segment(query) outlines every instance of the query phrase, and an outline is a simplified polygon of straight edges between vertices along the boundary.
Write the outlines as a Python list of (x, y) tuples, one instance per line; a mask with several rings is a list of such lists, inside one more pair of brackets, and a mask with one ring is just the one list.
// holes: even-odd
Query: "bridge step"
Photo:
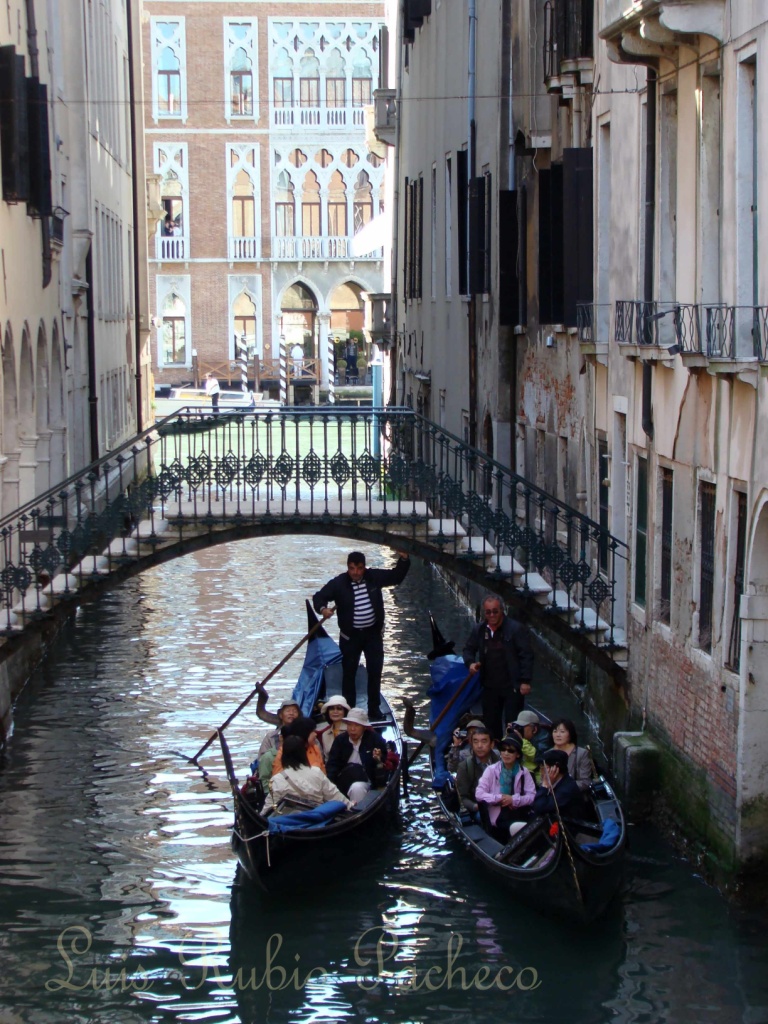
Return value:
[(579, 606), (575, 603), (569, 593), (563, 590), (556, 590), (551, 596), (551, 603), (554, 611), (559, 617), (572, 624), (576, 615), (579, 610)]
[(467, 532), (460, 522), (454, 519), (428, 519), (427, 524), (427, 534), (432, 537), (461, 538), (467, 538)]
[(545, 605), (549, 604), (552, 593), (552, 589), (549, 583), (539, 574), (535, 572), (522, 573), (520, 587), (522, 589), (530, 592), (534, 595), (534, 599), (540, 604)]
[(595, 643), (599, 643), (604, 640), (606, 634), (610, 628), (609, 624), (600, 618), (596, 612), (592, 609), (586, 607), (582, 609), (579, 609), (573, 619), (573, 625), (579, 632), (586, 633)]

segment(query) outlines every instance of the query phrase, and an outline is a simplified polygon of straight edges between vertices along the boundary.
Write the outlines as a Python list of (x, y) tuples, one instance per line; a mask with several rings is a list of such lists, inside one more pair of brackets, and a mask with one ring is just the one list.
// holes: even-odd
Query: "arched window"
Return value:
[(347, 220), (347, 195), (345, 183), (338, 169), (331, 175), (328, 191), (328, 225), (327, 232), (329, 236), (346, 237), (348, 233)]
[(250, 175), (242, 168), (237, 174), (234, 181), (232, 200), (232, 229), (234, 237), (255, 237), (255, 210), (253, 182)]
[(306, 237), (316, 237), (321, 235), (321, 212), (320, 185), (316, 175), (313, 171), (308, 171), (304, 179), (302, 191), (302, 235)]
[(158, 100), (158, 110), (161, 115), (172, 116), (178, 116), (181, 112), (181, 65), (179, 59), (170, 47), (166, 47), (161, 51), (158, 63), (157, 78)]
[(236, 116), (253, 116), (253, 79), (252, 64), (245, 49), (239, 47), (234, 51), (230, 64), (230, 77), (231, 115)]
[(163, 360), (164, 365), (175, 364), (184, 364), (186, 360), (186, 307), (179, 295), (173, 292), (166, 298), (163, 308), (162, 334)]
[(308, 49), (301, 60), (300, 65), (300, 108), (319, 108), (319, 63), (312, 49)]
[(354, 218), (354, 230), (355, 234), (371, 221), (373, 214), (373, 201), (372, 188), (369, 177), (365, 171), (361, 171), (356, 180), (355, 185), (353, 210)]
[(326, 64), (326, 105), (330, 108), (344, 107), (346, 102), (346, 89), (345, 62), (338, 49), (334, 49), (327, 59)]
[(233, 308), (233, 315), (234, 331), (237, 338), (245, 337), (246, 344), (250, 347), (256, 345), (256, 306), (250, 295), (246, 292), (241, 292), (235, 300)]
[(161, 234), (165, 236), (184, 236), (184, 224), (182, 186), (177, 173), (169, 169), (162, 180), (162, 202), (165, 212), (161, 228)]
[(273, 68), (273, 99), (274, 107), (281, 110), (292, 107), (294, 102), (293, 91), (293, 64), (287, 51), (283, 47), (275, 56)]
[(372, 104), (372, 69), (371, 62), (363, 50), (356, 58), (352, 71), (352, 104), (356, 107), (366, 106)]
[(282, 170), (277, 180), (275, 204), (275, 232), (278, 237), (290, 237), (295, 235), (295, 208), (294, 187), (287, 172)]

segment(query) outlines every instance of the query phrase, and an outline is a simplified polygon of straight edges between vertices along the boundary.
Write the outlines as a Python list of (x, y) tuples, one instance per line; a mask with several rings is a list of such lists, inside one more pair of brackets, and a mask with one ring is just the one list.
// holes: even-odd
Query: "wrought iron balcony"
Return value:
[(607, 346), (609, 336), (611, 304), (607, 303), (576, 303), (577, 319), (577, 329), (579, 341), (583, 349), (588, 349), (592, 352), (596, 351), (596, 346)]
[(383, 258), (383, 251), (380, 249), (360, 257), (352, 256), (352, 238), (348, 236), (272, 236), (272, 259), (284, 261), (317, 261), (322, 260), (363, 259), (367, 260)]
[(156, 259), (163, 261), (182, 261), (188, 258), (189, 249), (186, 235), (170, 236), (165, 236), (159, 234), (155, 236), (155, 249)]
[(255, 236), (229, 236), (229, 259), (232, 261), (255, 261), (261, 259), (260, 248), (260, 238)]
[(618, 344), (648, 351), (655, 350), (658, 358), (670, 357), (678, 352), (701, 353), (701, 337), (699, 307), (692, 304), (637, 300), (620, 300), (616, 302), (615, 321), (615, 339)]
[(561, 88), (561, 75), (570, 75), (584, 71), (590, 72), (590, 82), (593, 56), (594, 0), (547, 0), (544, 7), (545, 20), (544, 27), (544, 74), (548, 87), (552, 92)]

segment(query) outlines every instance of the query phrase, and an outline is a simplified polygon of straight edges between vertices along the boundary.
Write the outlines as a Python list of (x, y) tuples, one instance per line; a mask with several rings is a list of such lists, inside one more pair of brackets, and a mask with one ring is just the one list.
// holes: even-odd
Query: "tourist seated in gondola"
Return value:
[(540, 764), (541, 776), (541, 785), (537, 788), (534, 800), (530, 807), (531, 816), (558, 816), (578, 809), (581, 804), (581, 792), (575, 781), (568, 773), (568, 755), (563, 751), (553, 748), (541, 756)]
[[(301, 717), (283, 727), (282, 733), (283, 747), (288, 736), (297, 736), (304, 742), (308, 763), (312, 767), (317, 767), (326, 775), (325, 760), (317, 736), (317, 726), (313, 719)], [(272, 777), (278, 774), (283, 768), (282, 752), (279, 748), (275, 755), (272, 767)]]
[(456, 787), (462, 802), (463, 809), (467, 811), (479, 821), (479, 809), (476, 797), (476, 790), (483, 773), (488, 766), (501, 761), (498, 752), (494, 750), (492, 737), (487, 729), (475, 728), (472, 740), (472, 755), (461, 761), (456, 776)]
[(327, 761), (327, 775), (353, 802), (358, 803), (372, 787), (377, 788), (386, 785), (390, 772), (395, 769), (383, 737), (370, 726), (367, 713), (358, 708), (352, 708), (345, 717), (346, 731), (339, 734), (333, 742)]
[(472, 755), (472, 737), (477, 728), (485, 729), (485, 724), (477, 718), (468, 721), (465, 729), (458, 728), (454, 730), (452, 744), (446, 756), (446, 766), (448, 770), (454, 773), (458, 770), (461, 761)]
[(345, 715), (350, 711), (350, 706), (343, 696), (336, 695), (329, 698), (322, 707), (322, 713), (326, 724), (318, 727), (318, 736), (323, 754), (327, 761), (334, 741), (339, 734), (346, 731)]
[(569, 775), (574, 779), (579, 789), (583, 791), (588, 788), (592, 780), (592, 767), (588, 749), (577, 746), (577, 735), (575, 725), (570, 719), (560, 718), (554, 721), (552, 728), (552, 749), (562, 750), (567, 754)]
[[(277, 728), (265, 736), (259, 749), (258, 756), (260, 760), (266, 752), (277, 748), (283, 726), (287, 725), (297, 719), (301, 713), (299, 705), (295, 699), (291, 698), (287, 698), (282, 701), (276, 716), (277, 724)], [(275, 716), (269, 715), (270, 720)], [(258, 703), (262, 704), (261, 697)]]
[(535, 799), (536, 787), (532, 774), (521, 764), (522, 742), (515, 734), (504, 736), (499, 745), (500, 761), (490, 765), (483, 771), (477, 786), (475, 795), (477, 803), (486, 805), (488, 810), (489, 832), (502, 843), (508, 842), (510, 836), (523, 827), (528, 818), (528, 810)]
[(306, 742), (299, 735), (289, 735), (284, 738), (282, 748), (282, 770), (270, 780), (269, 791), (263, 810), (267, 811), (272, 807), (277, 814), (313, 808), (330, 801), (340, 801), (350, 810), (354, 804), (334, 785), (318, 767), (308, 765)]
[(536, 712), (526, 709), (519, 713), (512, 727), (521, 737), (524, 741), (524, 760), (525, 758), (525, 743), (531, 744), (535, 750), (535, 756), (539, 756), (552, 747), (551, 730), (540, 718)]

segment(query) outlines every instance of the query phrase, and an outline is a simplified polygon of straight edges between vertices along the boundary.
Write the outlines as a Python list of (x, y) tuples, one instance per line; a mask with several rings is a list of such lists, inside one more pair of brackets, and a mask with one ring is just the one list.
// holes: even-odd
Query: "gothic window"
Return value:
[(372, 83), (370, 78), (352, 78), (352, 105), (356, 107), (366, 106), (372, 104)]
[(165, 301), (163, 308), (162, 333), (163, 365), (183, 365), (186, 361), (186, 305), (177, 293), (172, 292)]
[(308, 49), (301, 60), (300, 65), (300, 107), (305, 108), (315, 108), (320, 106), (319, 90), (320, 86), (320, 70), (319, 63), (312, 49)]
[(232, 234), (236, 237), (255, 237), (255, 213), (254, 190), (252, 179), (245, 169), (240, 169), (235, 177), (232, 198)]
[(277, 180), (277, 186), (275, 196), (275, 234), (280, 237), (290, 237), (295, 235), (295, 210), (294, 187), (287, 172), (283, 170)]
[(335, 171), (330, 179), (328, 193), (328, 227), (327, 232), (329, 236), (343, 237), (347, 236), (347, 197), (345, 183), (339, 171)]
[(316, 152), (314, 156), (314, 162), (323, 168), (329, 167), (333, 161), (333, 157), (327, 149), (323, 149)]
[(361, 171), (356, 179), (354, 195), (354, 234), (359, 231), (373, 218), (373, 196), (371, 183), (368, 175), (365, 171)]
[(256, 344), (256, 306), (250, 295), (246, 292), (241, 292), (234, 302), (233, 313), (234, 332), (237, 338), (244, 338), (249, 348)]
[(326, 78), (326, 106), (333, 108), (345, 106), (345, 87), (346, 83), (344, 78)]
[(186, 118), (186, 64), (184, 19), (170, 20), (152, 18), (153, 114), (155, 120), (162, 118)]
[(313, 171), (308, 171), (304, 179), (302, 191), (302, 235), (306, 237), (318, 237), (321, 233), (321, 212), (320, 185), (316, 175)]
[(288, 108), (293, 106), (293, 78), (275, 78), (273, 84), (273, 99), (275, 107), (280, 108)]
[(359, 157), (351, 148), (344, 151), (341, 157), (341, 161), (346, 167), (351, 168), (359, 162)]
[(254, 98), (255, 84), (254, 68), (256, 49), (256, 24), (254, 20), (232, 21), (225, 19), (225, 46), (228, 82), (228, 98), (227, 117), (253, 117), (255, 112)]

